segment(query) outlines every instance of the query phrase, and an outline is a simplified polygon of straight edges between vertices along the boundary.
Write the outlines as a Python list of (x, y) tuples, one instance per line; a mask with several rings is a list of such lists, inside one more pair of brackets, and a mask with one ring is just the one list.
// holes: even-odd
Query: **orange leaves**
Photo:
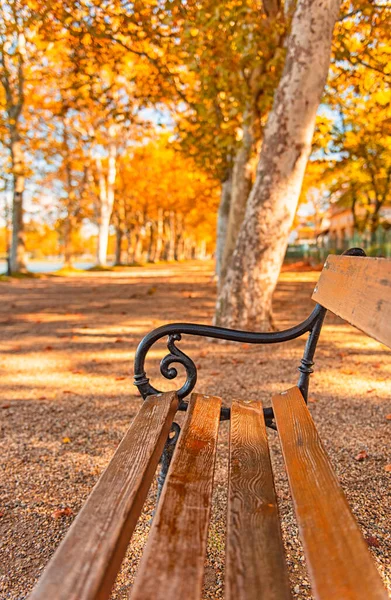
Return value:
[(376, 547), (376, 548), (380, 547), (380, 543), (378, 539), (376, 537), (372, 536), (366, 536), (365, 539), (369, 547)]
[(365, 450), (361, 450), (354, 458), (355, 460), (361, 462), (368, 458), (368, 454)]
[(64, 507), (66, 508), (59, 508), (53, 511), (51, 515), (52, 518), (55, 519), (59, 519), (63, 517), (68, 517), (72, 515), (73, 513), (72, 509), (68, 507)]

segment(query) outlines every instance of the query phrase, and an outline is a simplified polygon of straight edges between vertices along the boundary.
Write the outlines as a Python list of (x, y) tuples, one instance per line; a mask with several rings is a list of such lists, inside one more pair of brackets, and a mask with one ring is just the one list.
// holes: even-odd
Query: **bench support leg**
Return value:
[(157, 503), (159, 501), (164, 484), (168, 471), (175, 448), (179, 435), (180, 431), (180, 427), (177, 423), (173, 423), (171, 429), (169, 436), (167, 439), (160, 461), (160, 470), (157, 479)]

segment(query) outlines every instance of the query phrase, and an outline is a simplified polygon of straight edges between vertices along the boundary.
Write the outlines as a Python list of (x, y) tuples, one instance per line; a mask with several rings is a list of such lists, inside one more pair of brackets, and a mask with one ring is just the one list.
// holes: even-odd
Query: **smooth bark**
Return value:
[(221, 282), (221, 278), (222, 264), (228, 224), (232, 189), (232, 171), (230, 168), (227, 172), (225, 180), (222, 183), (220, 201), (217, 218), (216, 251), (216, 265), (215, 267), (216, 273), (219, 283)]
[(10, 144), (13, 181), (12, 227), (11, 252), (10, 262), (11, 268), (11, 272), (17, 272), (25, 270), (25, 242), (23, 216), (23, 197), (25, 185), (24, 166), (23, 155), (20, 138), (16, 126), (11, 133), (11, 146)]
[(243, 135), (242, 144), (235, 158), (234, 162), (232, 178), (232, 188), (229, 214), (222, 261), (220, 275), (220, 281), (223, 282), (226, 274), (229, 262), (234, 251), (237, 239), (244, 216), (247, 202), (252, 186), (252, 179), (250, 163), (254, 139), (252, 133), (250, 124), (246, 123), (243, 127)]
[(110, 222), (114, 203), (115, 193), (116, 167), (117, 147), (112, 133), (109, 133), (111, 137), (108, 152), (109, 152), (108, 159), (107, 176), (105, 175), (101, 157), (96, 157), (96, 165), (98, 174), (99, 188), (99, 202), (98, 241), (97, 258), (99, 266), (106, 266), (107, 262), (107, 253), (109, 234)]
[(268, 119), (258, 166), (256, 180), (249, 198), (244, 219), (226, 277), (217, 300), (215, 322), (223, 326), (253, 329), (268, 329), (272, 324), (272, 297), (286, 250), (289, 233), (297, 206), (306, 164), (310, 153), (316, 113), (328, 74), (333, 30), (340, 6), (340, 0), (298, 0), (287, 44), (287, 54), (283, 73), (275, 95), (273, 107)]

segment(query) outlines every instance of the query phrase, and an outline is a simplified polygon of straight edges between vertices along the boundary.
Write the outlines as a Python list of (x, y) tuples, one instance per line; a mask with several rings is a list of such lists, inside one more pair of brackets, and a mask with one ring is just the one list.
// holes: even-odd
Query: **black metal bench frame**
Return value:
[[(183, 323), (175, 323), (162, 326), (150, 332), (142, 339), (136, 351), (134, 365), (134, 383), (144, 400), (149, 396), (163, 393), (151, 385), (145, 370), (145, 361), (150, 348), (161, 339), (168, 336), (167, 345), (169, 352), (160, 362), (160, 371), (163, 377), (170, 380), (175, 379), (179, 373), (173, 364), (179, 364), (183, 366), (186, 372), (186, 381), (176, 393), (180, 402), (178, 411), (186, 411), (189, 405), (184, 399), (194, 390), (197, 380), (197, 368), (193, 360), (175, 345), (182, 339), (182, 334), (250, 344), (273, 344), (286, 342), (300, 337), (309, 332), (302, 359), (298, 369), (300, 373), (298, 381), (298, 386), (307, 404), (308, 402), (309, 379), (313, 371), (315, 352), (327, 309), (316, 303), (315, 308), (305, 320), (296, 326), (281, 331), (262, 333), (251, 332), (206, 325)], [(167, 441), (161, 461), (161, 470), (158, 482), (158, 496), (160, 494), (168, 469), (173, 451), (180, 432), (180, 427), (178, 423), (173, 423), (171, 436)], [(276, 431), (272, 406), (263, 409), (266, 426)], [(360, 248), (353, 248), (346, 251), (343, 255), (366, 257), (365, 251)], [(221, 407), (220, 421), (230, 420), (230, 407)]]

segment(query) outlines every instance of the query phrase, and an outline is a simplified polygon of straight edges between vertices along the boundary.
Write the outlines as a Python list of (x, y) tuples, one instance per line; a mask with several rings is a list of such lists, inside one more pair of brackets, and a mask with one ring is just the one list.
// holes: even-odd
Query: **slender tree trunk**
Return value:
[(158, 210), (157, 225), (156, 236), (155, 257), (155, 261), (160, 261), (162, 257), (163, 246), (164, 224), (163, 213), (163, 209), (159, 208)]
[(117, 223), (116, 228), (116, 237), (115, 258), (115, 265), (120, 266), (122, 263), (122, 249), (123, 231), (120, 224)]
[(218, 325), (254, 329), (268, 329), (272, 324), (272, 297), (286, 250), (289, 233), (296, 209), (306, 165), (310, 152), (316, 114), (328, 73), (333, 28), (339, 11), (341, 0), (326, 0), (319, 2), (312, 0), (297, 0), (290, 33), (287, 43), (287, 54), (284, 70), (275, 97), (273, 107), (268, 119), (258, 166), (256, 180), (248, 201), (245, 215), (225, 281), (218, 296), (215, 319)]
[(217, 219), (216, 262), (215, 270), (219, 283), (221, 282), (221, 277), (222, 263), (228, 223), (232, 190), (232, 171), (230, 168), (227, 172), (225, 180), (222, 183), (221, 193)]
[(149, 224), (149, 240), (147, 254), (147, 262), (155, 262), (156, 246), (156, 226), (154, 221), (150, 221)]
[(11, 142), (10, 146), (13, 178), (13, 196), (12, 219), (12, 229), (11, 252), (10, 263), (12, 272), (24, 271), (25, 267), (25, 242), (23, 216), (23, 198), (25, 183), (23, 154), (21, 146), (21, 142), (19, 134), (14, 127), (11, 131)]
[(116, 174), (116, 158), (117, 150), (115, 140), (111, 139), (109, 146), (108, 169), (106, 180), (103, 168), (101, 157), (96, 158), (96, 163), (99, 181), (99, 222), (98, 243), (97, 258), (99, 266), (105, 266), (107, 263), (107, 253), (109, 234), (110, 221), (114, 203)]
[(183, 253), (183, 244), (184, 222), (183, 213), (176, 213), (176, 225), (175, 240), (174, 257), (176, 261), (181, 260)]
[(168, 240), (167, 261), (175, 261), (175, 229), (176, 231), (175, 222), (175, 212), (170, 210), (168, 217), (168, 225), (167, 229), (168, 233)]
[(133, 226), (129, 226), (126, 233), (127, 233), (126, 240), (127, 238), (127, 263), (128, 265), (132, 263), (133, 257)]
[(242, 144), (235, 158), (233, 169), (232, 182), (232, 190), (227, 229), (224, 248), (220, 276), (221, 284), (224, 280), (230, 259), (234, 251), (237, 239), (244, 216), (247, 202), (251, 190), (252, 180), (250, 162), (253, 145), (253, 137), (250, 124), (245, 123), (243, 127), (243, 137)]
[(68, 268), (72, 267), (73, 252), (72, 251), (72, 224), (69, 216), (64, 220), (63, 237), (63, 247), (64, 263), (64, 267)]

